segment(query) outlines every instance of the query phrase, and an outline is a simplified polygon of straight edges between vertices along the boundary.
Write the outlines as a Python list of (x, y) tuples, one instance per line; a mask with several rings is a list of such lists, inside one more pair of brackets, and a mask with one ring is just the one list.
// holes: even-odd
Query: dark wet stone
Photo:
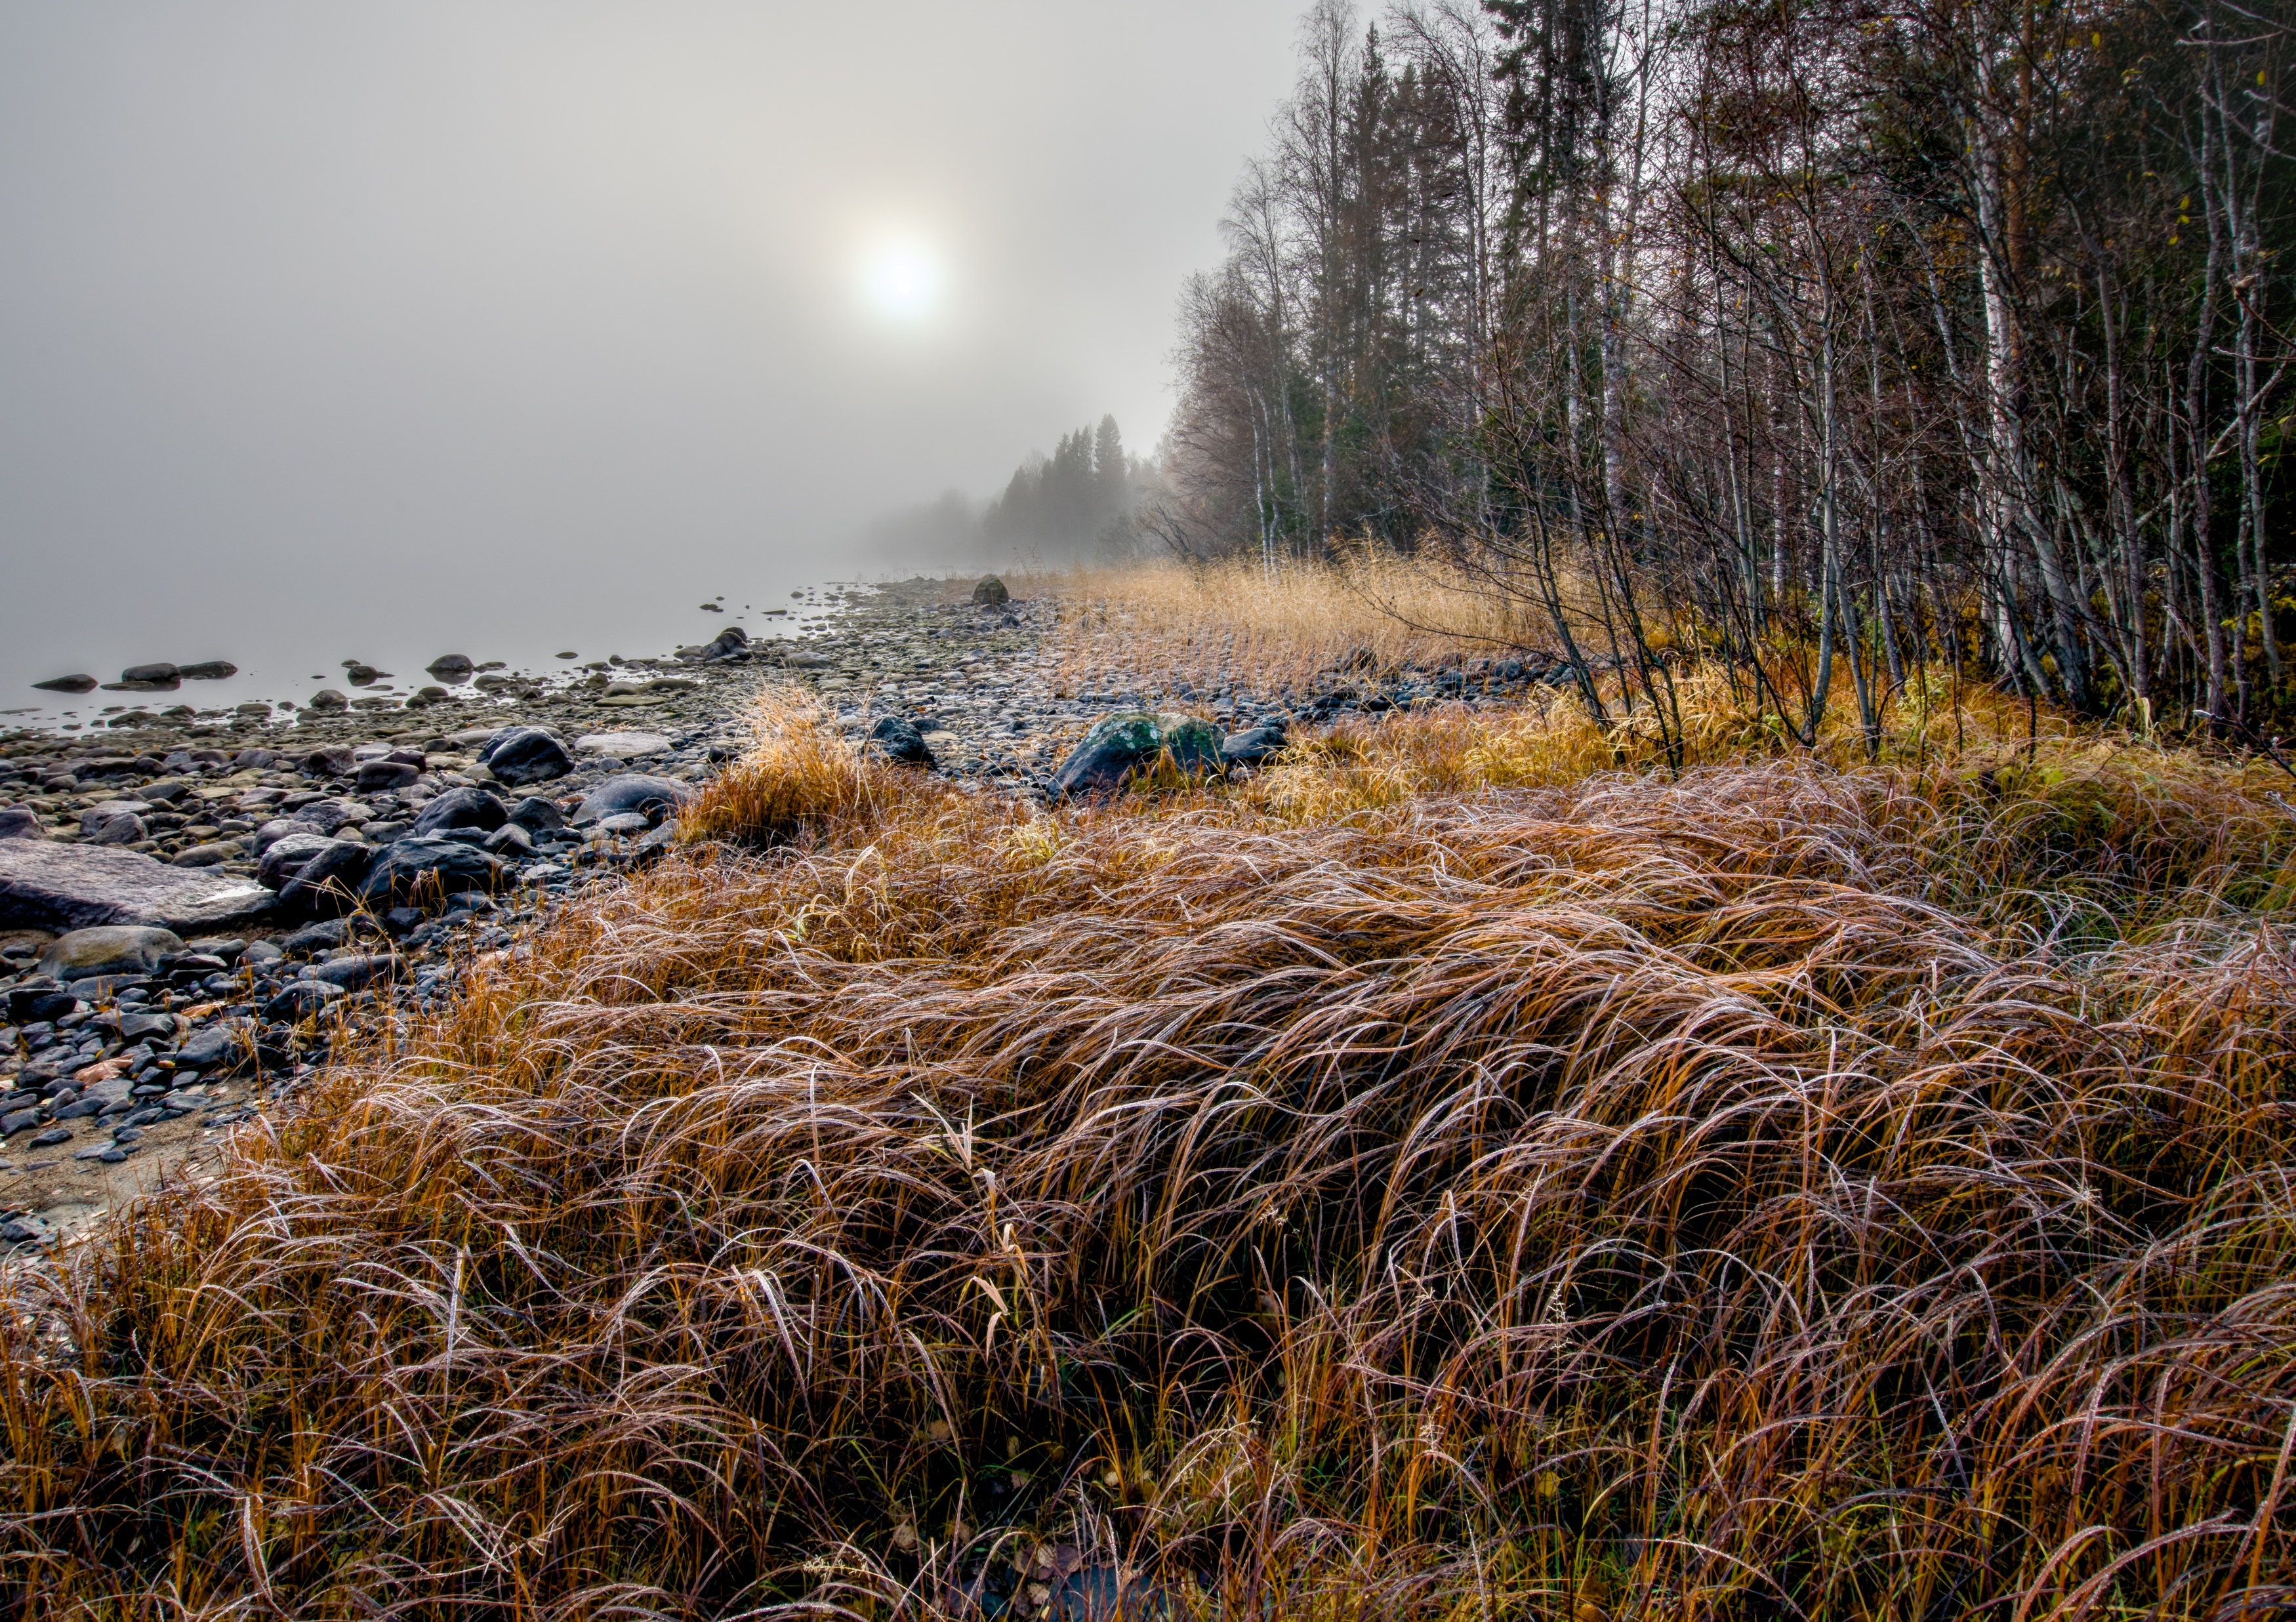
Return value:
[[(288, 822), (288, 831), (264, 846), (258, 869), (258, 881), (271, 890), (283, 890), (307, 864), (336, 841), (309, 827)], [(275, 824), (266, 824), (265, 833)]]
[(224, 660), (209, 660), (184, 666), (179, 669), (182, 679), (198, 681), (227, 679), (238, 673), (238, 668), (233, 663)]
[(173, 1056), (178, 1070), (201, 1071), (238, 1068), (251, 1054), (251, 1037), (245, 1021), (225, 1020), (199, 1029), (184, 1041)]
[(494, 736), (480, 753), (480, 761), (501, 782), (516, 787), (564, 776), (575, 768), (576, 759), (562, 741), (545, 730), (535, 727), (513, 727)]
[(30, 684), (37, 690), (78, 694), (94, 691), (98, 685), (97, 680), (94, 676), (82, 673), (48, 679)]
[(176, 1017), (168, 1012), (122, 1014), (119, 1028), (121, 1038), (130, 1044), (157, 1038), (162, 1041), (172, 1041), (176, 1034)]
[(363, 794), (405, 788), (414, 783), (421, 774), (420, 766), (390, 758), (366, 760), (358, 766), (355, 780), (355, 791)]
[(378, 853), (377, 848), (363, 841), (332, 840), (305, 861), (280, 891), (280, 908), (292, 916), (308, 913), (338, 913), (356, 906), (358, 891)]
[(554, 801), (537, 796), (529, 796), (521, 799), (509, 812), (508, 821), (526, 829), (530, 833), (540, 833), (564, 827), (566, 821), (565, 814)]
[(1228, 734), (1220, 746), (1222, 762), (1228, 766), (1257, 766), (1278, 753), (1287, 745), (1283, 725), (1270, 724)]
[(408, 959), (393, 954), (364, 954), (337, 958), (314, 967), (304, 978), (318, 979), (349, 991), (360, 990), (378, 982), (409, 977)]
[(299, 979), (291, 982), (265, 1004), (262, 1015), (266, 1020), (297, 1022), (315, 1017), (346, 994), (341, 987), (321, 980)]
[(865, 740), (865, 748), (895, 763), (931, 768), (936, 762), (917, 725), (906, 718), (898, 717), (885, 717), (876, 722)]
[(373, 912), (411, 903), (434, 902), (466, 891), (490, 891), (503, 887), (505, 864), (471, 846), (450, 840), (428, 840), (409, 838), (388, 847), (371, 869), (360, 890), (360, 903)]
[(475, 828), (487, 832), (502, 826), (509, 813), (499, 798), (480, 785), (465, 785), (451, 789), (431, 799), (414, 821), (407, 836), (413, 838), (455, 828)]

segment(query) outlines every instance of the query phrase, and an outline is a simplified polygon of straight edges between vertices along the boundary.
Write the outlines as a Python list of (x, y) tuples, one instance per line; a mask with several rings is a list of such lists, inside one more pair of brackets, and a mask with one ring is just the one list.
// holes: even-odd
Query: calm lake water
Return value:
[[(94, 726), (132, 708), (156, 712), (177, 704), (214, 710), (250, 700), (307, 702), (316, 690), (401, 696), (433, 681), (423, 668), (443, 654), (461, 653), (480, 664), (500, 659), (509, 670), (568, 676), (589, 660), (668, 655), (681, 645), (707, 642), (730, 623), (756, 639), (796, 635), (853, 586), (823, 580), (819, 569), (761, 569), (747, 579), (734, 569), (671, 586), (644, 573), (615, 580), (536, 579), (521, 586), (510, 602), (407, 602), (398, 589), (367, 589), (331, 574), (325, 592), (299, 592), (292, 582), (232, 596), (222, 608), (183, 615), (122, 579), (111, 585), (104, 613), (13, 599), (0, 608), (0, 727)], [(217, 659), (240, 667), (230, 679), (185, 682), (173, 692), (54, 693), (34, 690), (35, 681), (82, 672), (111, 683), (129, 665), (163, 661), (181, 666)], [(347, 682), (343, 661), (355, 659), (393, 674), (390, 679), (357, 690)], [(722, 613), (701, 609), (704, 601), (722, 602)]]

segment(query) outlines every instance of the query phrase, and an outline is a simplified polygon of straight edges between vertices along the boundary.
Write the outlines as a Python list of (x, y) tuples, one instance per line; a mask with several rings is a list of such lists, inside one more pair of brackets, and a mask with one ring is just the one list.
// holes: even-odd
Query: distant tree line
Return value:
[(1058, 564), (1131, 555), (1139, 545), (1135, 519), (1144, 497), (1160, 487), (1156, 464), (1128, 455), (1114, 416), (1104, 414), (1097, 427), (1081, 427), (1062, 436), (1052, 455), (1032, 455), (1017, 468), (1000, 494), (982, 503), (952, 488), (934, 501), (882, 514), (869, 523), (861, 541), (863, 561), (876, 566), (945, 566), (1021, 561)]
[(1302, 78), (1229, 202), (1225, 262), (1183, 290), (1177, 356), (1183, 395), (1144, 526), (1181, 552), (1303, 560), (1363, 545), (1440, 557), (1513, 597), (1575, 660), (1625, 671), (1624, 702), (1667, 709), (1670, 668), (1685, 651), (1720, 659), (1797, 734), (1813, 738), (1842, 671), (1871, 737), (1889, 692), (1944, 668), (2094, 713), (2259, 725), (2290, 688), (2289, 491), (2292, 198), (2289, 12), (2284, 6), (2025, 0), (1413, 0), (1365, 27), (1343, 0), (1319, 0), (1302, 25)]
[(1127, 455), (1113, 414), (1103, 416), (1097, 429), (1079, 428), (1062, 437), (1051, 457), (1032, 457), (1015, 471), (1002, 494), (988, 504), (980, 518), (981, 535), (993, 546), (1034, 549), (1070, 557), (1126, 549), (1136, 485), (1146, 471), (1136, 469)]

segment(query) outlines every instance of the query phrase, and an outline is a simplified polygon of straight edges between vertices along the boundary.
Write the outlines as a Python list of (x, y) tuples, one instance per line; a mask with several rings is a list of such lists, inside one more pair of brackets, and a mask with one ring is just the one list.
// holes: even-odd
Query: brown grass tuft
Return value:
[(1783, 759), (1509, 783), (1504, 727), (1439, 716), (1310, 742), (1255, 785), (1044, 815), (857, 766), (782, 716), (743, 788), (721, 788), (701, 814), (765, 850), (694, 847), (475, 978), (461, 1004), (335, 1072), (308, 1114), (270, 1137), (242, 1134), (218, 1181), (150, 1204), (51, 1283), (19, 1283), (0, 1351), (0, 1579), (23, 1615), (955, 1615), (963, 1582), (1026, 1580), (1042, 1550), (1141, 1571), (1185, 1613), (1240, 1617), (2259, 1618), (2289, 1603), (2296, 1326), (2285, 821), (2257, 782), (2192, 759), (2080, 744), (1846, 771)]

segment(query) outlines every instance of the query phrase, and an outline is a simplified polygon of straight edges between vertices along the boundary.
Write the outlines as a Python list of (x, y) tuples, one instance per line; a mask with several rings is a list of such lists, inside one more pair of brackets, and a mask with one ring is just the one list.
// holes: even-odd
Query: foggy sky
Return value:
[[(317, 652), (330, 635), (442, 649), (539, 618), (604, 636), (616, 615), (839, 572), (846, 541), (870, 514), (954, 487), (991, 493), (1024, 453), (1111, 410), (1136, 451), (1151, 447), (1167, 411), (1172, 303), (1181, 276), (1219, 258), (1216, 223), (1230, 184), (1290, 81), (1297, 0), (792, 5), (679, 3), (48, 4), (15, 0), (0, 17), (0, 705), (22, 701), (22, 681), (77, 668), (108, 676), (129, 659), (247, 658), (271, 637)], [(862, 258), (888, 233), (931, 246), (948, 277), (939, 315), (914, 326), (886, 320), (862, 299)]]

